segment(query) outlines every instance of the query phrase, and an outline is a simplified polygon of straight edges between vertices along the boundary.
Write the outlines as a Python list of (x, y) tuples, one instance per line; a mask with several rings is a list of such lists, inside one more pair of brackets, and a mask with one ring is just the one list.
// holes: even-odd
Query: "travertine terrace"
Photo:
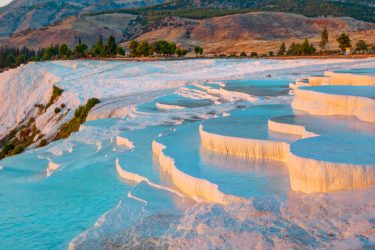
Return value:
[[(350, 128), (361, 122), (371, 127), (375, 122), (375, 75), (371, 70), (365, 71), (356, 70), (344, 72), (325, 72), (324, 76), (309, 77), (308, 80), (300, 80), (290, 86), (294, 91), (295, 95), (292, 102), (292, 108), (298, 112), (304, 112), (308, 113), (304, 117), (305, 123), (298, 124), (299, 116), (295, 116), (291, 119), (271, 118), (268, 122), (269, 131), (300, 136), (301, 138), (291, 143), (271, 140), (262, 140), (251, 138), (242, 138), (208, 132), (204, 130), (204, 126), (199, 127), (202, 144), (206, 148), (215, 152), (248, 157), (280, 160), (286, 162), (289, 171), (291, 190), (309, 193), (357, 189), (370, 186), (375, 184), (375, 156), (371, 149), (375, 143), (359, 133), (360, 129), (353, 132)], [(316, 119), (323, 116), (333, 121), (337, 117), (351, 117), (346, 122), (348, 127), (339, 132), (334, 130), (335, 124), (329, 121), (322, 126), (332, 127), (321, 134), (319, 130), (309, 131), (308, 125)]]

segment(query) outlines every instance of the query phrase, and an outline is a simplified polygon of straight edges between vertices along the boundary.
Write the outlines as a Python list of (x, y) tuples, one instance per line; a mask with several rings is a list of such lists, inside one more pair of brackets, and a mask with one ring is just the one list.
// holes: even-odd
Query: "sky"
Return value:
[(4, 6), (11, 2), (13, 0), (0, 0), (0, 7)]

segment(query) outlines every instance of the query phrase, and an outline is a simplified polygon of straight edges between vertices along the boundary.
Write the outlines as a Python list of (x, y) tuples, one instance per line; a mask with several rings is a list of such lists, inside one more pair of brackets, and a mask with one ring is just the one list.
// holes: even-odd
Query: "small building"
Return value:
[(349, 47), (348, 46), (345, 50), (345, 55), (350, 55), (351, 53), (351, 48)]

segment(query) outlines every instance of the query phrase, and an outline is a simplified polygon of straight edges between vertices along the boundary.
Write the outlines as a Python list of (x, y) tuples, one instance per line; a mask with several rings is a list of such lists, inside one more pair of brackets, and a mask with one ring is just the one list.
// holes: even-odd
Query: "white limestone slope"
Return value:
[(155, 156), (157, 156), (160, 165), (163, 171), (169, 175), (174, 185), (185, 194), (191, 198), (195, 200), (200, 200), (205, 202), (216, 203), (220, 204), (225, 205), (235, 202), (244, 201), (244, 199), (240, 197), (235, 196), (226, 194), (220, 191), (218, 185), (212, 183), (206, 180), (191, 176), (178, 169), (175, 164), (175, 160), (163, 153), (166, 148), (167, 147), (155, 141), (153, 141), (152, 145), (152, 149)]
[[(375, 87), (368, 87), (363, 89), (363, 96), (355, 95), (352, 95), (349, 88), (346, 93), (341, 91), (339, 94), (335, 94), (335, 91), (331, 92), (323, 92), (308, 88), (299, 88), (295, 90), (295, 96), (292, 103), (293, 108), (304, 111), (312, 115), (335, 115), (354, 116), (363, 121), (371, 122), (375, 122), (375, 99), (365, 97), (369, 90), (374, 92)], [(337, 86), (338, 90), (341, 88)]]
[[(162, 90), (178, 88), (188, 83), (194, 83), (226, 79), (240, 78), (247, 75), (268, 70), (281, 70), (308, 66), (325, 67), (332, 65), (348, 65), (373, 64), (373, 60), (364, 60), (360, 62), (353, 60), (290, 60), (286, 61), (268, 60), (188, 60), (184, 61), (150, 62), (71, 61), (57, 61), (30, 63), (0, 74), (0, 103), (2, 107), (0, 111), (0, 138), (7, 134), (31, 114), (35, 115), (34, 104), (47, 104), (52, 92), (52, 86), (56, 85), (65, 90), (57, 103), (52, 105), (45, 114), (36, 119), (37, 128), (45, 135), (52, 134), (60, 124), (73, 116), (75, 108), (84, 103), (90, 98), (95, 97), (100, 99), (115, 100), (114, 102), (107, 103), (96, 110), (94, 114), (89, 116), (89, 120), (100, 118), (126, 116), (132, 113), (132, 108), (124, 107), (123, 101), (115, 98), (126, 96), (137, 93), (145, 93)], [(211, 96), (216, 95), (221, 98), (233, 99), (242, 93), (232, 93), (221, 90), (211, 89)], [(62, 112), (67, 118), (61, 118), (54, 113), (55, 108), (64, 103), (67, 109)], [(244, 94), (239, 98), (249, 99)], [(143, 95), (144, 99), (148, 99), (148, 95)]]
[(60, 78), (52, 74), (37, 63), (32, 63), (28, 65), (23, 65), (15, 69), (10, 70), (0, 74), (0, 139), (22, 122), (32, 116), (36, 112), (35, 105), (38, 104), (45, 104), (48, 102), (52, 92), (52, 87), (54, 83), (58, 82)]

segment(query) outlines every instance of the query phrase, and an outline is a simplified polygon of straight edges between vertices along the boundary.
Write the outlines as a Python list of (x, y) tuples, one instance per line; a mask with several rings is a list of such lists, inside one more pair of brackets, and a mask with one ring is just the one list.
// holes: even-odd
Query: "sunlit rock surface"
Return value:
[[(46, 133), (52, 133), (59, 125), (54, 110), (64, 102), (66, 116), (60, 122), (73, 116), (76, 108), (92, 97), (98, 97), (102, 102), (91, 111), (85, 124), (67, 139), (54, 142), (43, 148), (29, 149), (23, 154), (7, 158), (0, 162), (0, 248), (9, 249), (156, 249), (213, 249), (217, 248), (234, 249), (262, 248), (267, 249), (314, 249), (318, 248), (371, 249), (375, 246), (374, 216), (375, 206), (373, 175), (374, 122), (361, 121), (353, 115), (311, 115), (308, 111), (293, 109), (292, 102), (304, 88), (320, 88), (317, 94), (325, 94), (324, 87), (333, 87), (328, 94), (336, 96), (348, 94), (339, 92), (339, 86), (310, 86), (308, 76), (324, 75), (325, 71), (366, 75), (375, 65), (375, 60), (197, 60), (154, 62), (63, 61), (29, 64), (0, 75), (2, 111), (0, 121), (4, 134), (31, 114), (36, 116), (36, 125)], [(64, 89), (62, 96), (40, 117), (34, 108), (34, 103), (47, 104), (54, 84)], [(350, 96), (371, 99), (370, 91), (357, 91), (358, 84), (351, 83)], [(26, 96), (35, 96), (35, 100), (26, 101)], [(12, 96), (13, 100), (7, 98), (6, 91)], [(14, 120), (13, 114), (21, 114)]]
[(322, 136), (301, 140), (292, 144), (290, 152), (287, 159), (290, 177), (291, 187), (293, 191), (301, 191), (306, 193), (317, 192), (324, 192), (344, 190), (349, 190), (359, 188), (364, 188), (375, 184), (375, 155), (373, 152), (373, 147), (375, 140), (375, 136), (363, 136), (347, 133), (347, 134), (332, 136)]
[[(232, 126), (230, 122), (224, 125), (230, 127), (224, 136), (216, 126), (215, 133), (206, 132), (201, 125), (199, 131), (202, 143), (207, 149), (219, 153), (258, 158), (283, 160), (287, 163), (290, 177), (291, 189), (295, 191), (301, 191), (307, 193), (346, 190), (369, 187), (375, 183), (375, 160), (372, 148), (374, 147), (373, 133), (375, 126), (366, 122), (375, 122), (375, 84), (371, 75), (362, 75), (364, 71), (353, 73), (343, 73), (327, 72), (325, 77), (310, 77), (302, 85), (300, 81), (293, 85), (295, 93), (292, 104), (293, 109), (304, 111), (311, 115), (329, 116), (337, 116), (331, 120), (317, 117), (305, 115), (293, 116), (293, 115), (270, 118), (267, 125), (269, 131), (298, 136), (302, 139), (291, 143), (286, 141), (282, 142), (263, 135), (262, 141), (257, 138), (265, 132), (259, 130), (259, 123), (260, 118), (247, 115), (248, 121), (240, 123), (247, 124), (249, 132), (240, 132), (241, 136), (230, 136), (238, 134), (234, 128), (244, 131), (240, 126)], [(348, 81), (343, 81), (341, 86), (316, 86), (332, 80), (331, 85), (335, 85), (340, 78), (331, 78), (340, 74), (348, 75)], [(364, 122), (356, 121), (353, 116)], [(260, 127), (264, 129), (266, 127), (263, 123)], [(273, 112), (265, 112), (271, 116)], [(373, 83), (374, 86), (365, 86)], [(322, 123), (317, 126), (317, 121)]]
[(375, 122), (375, 86), (320, 86), (316, 87), (302, 87), (295, 90), (295, 97), (292, 104), (295, 109), (304, 111), (312, 115), (335, 115), (354, 116), (361, 120), (371, 122)]

